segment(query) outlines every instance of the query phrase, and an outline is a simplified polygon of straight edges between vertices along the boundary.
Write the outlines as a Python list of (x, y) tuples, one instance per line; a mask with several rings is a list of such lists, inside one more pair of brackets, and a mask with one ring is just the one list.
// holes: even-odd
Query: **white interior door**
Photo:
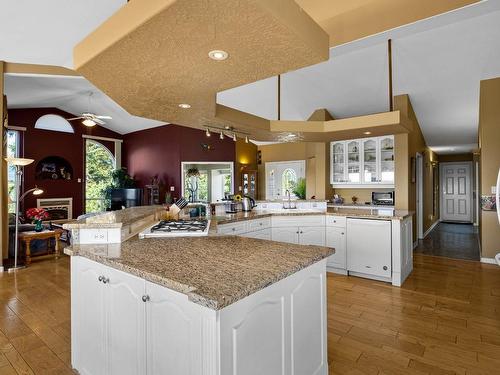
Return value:
[(445, 221), (472, 222), (472, 217), (471, 204), (472, 200), (471, 185), (471, 163), (440, 163), (441, 181), (441, 220)]

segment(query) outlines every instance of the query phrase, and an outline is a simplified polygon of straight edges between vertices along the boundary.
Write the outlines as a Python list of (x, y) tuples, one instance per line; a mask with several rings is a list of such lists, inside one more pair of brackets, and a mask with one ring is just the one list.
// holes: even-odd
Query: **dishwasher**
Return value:
[(358, 276), (372, 277), (377, 279), (386, 278), (391, 279), (392, 273), (391, 260), (392, 262), (392, 253), (391, 222), (386, 220), (361, 219), (347, 218), (347, 269), (350, 273), (357, 274), (363, 274)]

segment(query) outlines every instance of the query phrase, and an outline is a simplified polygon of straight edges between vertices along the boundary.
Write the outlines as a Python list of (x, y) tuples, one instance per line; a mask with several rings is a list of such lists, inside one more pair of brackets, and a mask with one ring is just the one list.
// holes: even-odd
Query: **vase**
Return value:
[(34, 230), (36, 231), (34, 232), (39, 232), (43, 231), (43, 227), (42, 222), (41, 220), (35, 220), (34, 222), (35, 226)]

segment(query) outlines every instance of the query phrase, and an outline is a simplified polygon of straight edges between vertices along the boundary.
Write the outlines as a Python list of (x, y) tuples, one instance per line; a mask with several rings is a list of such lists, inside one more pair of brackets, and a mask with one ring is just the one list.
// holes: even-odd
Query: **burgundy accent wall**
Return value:
[[(135, 132), (124, 135), (123, 152), (123, 164), (127, 166), (129, 172), (139, 183), (141, 187), (150, 183), (153, 176), (158, 175), (161, 185), (160, 199), (163, 203), (165, 192), (173, 185), (176, 190), (172, 193), (172, 197), (179, 197), (181, 193), (181, 161), (235, 161), (235, 142), (230, 138), (226, 137), (220, 141), (218, 134), (214, 134), (210, 137), (206, 137), (205, 132), (200, 130), (170, 124), (154, 128)], [(207, 150), (202, 147), (203, 144), (210, 145), (211, 150)]]
[[(83, 134), (121, 139), (122, 135), (99, 126), (90, 128), (85, 126), (79, 121), (71, 121), (75, 132), (74, 134), (35, 129), (35, 121), (44, 114), (57, 114), (66, 118), (75, 117), (74, 115), (54, 108), (36, 108), (34, 109), (8, 109), (9, 126), (19, 126), (28, 128), (22, 133), (21, 142), (21, 155), (27, 158), (35, 159), (35, 162), (24, 168), (24, 184), (21, 191), (29, 189), (36, 185), (44, 190), (44, 194), (37, 198), (60, 198), (73, 197), (73, 217), (75, 218), (83, 212), (84, 177), (84, 151), (85, 139), (81, 138)], [(56, 180), (35, 180), (35, 169), (37, 162), (48, 156), (58, 156), (67, 160), (73, 168), (73, 177), (70, 181)], [(30, 194), (24, 199), (22, 209), (24, 210), (31, 207), (36, 207), (36, 197)], [(102, 143), (114, 153), (114, 143), (103, 141)], [(82, 182), (77, 182), (79, 177)]]

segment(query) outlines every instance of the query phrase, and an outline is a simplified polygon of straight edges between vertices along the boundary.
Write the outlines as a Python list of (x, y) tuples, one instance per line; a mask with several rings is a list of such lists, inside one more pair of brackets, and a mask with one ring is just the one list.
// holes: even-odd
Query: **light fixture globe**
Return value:
[(229, 55), (226, 51), (220, 50), (213, 50), (209, 52), (208, 55), (212, 60), (218, 61), (222, 61), (226, 60), (229, 56)]
[(8, 157), (4, 160), (8, 162), (7, 163), (17, 166), (25, 166), (30, 164), (34, 162), (34, 159), (22, 158)]
[(82, 124), (88, 127), (92, 127), (96, 125), (97, 125), (97, 123), (91, 119), (87, 119), (89, 118), (82, 120)]

